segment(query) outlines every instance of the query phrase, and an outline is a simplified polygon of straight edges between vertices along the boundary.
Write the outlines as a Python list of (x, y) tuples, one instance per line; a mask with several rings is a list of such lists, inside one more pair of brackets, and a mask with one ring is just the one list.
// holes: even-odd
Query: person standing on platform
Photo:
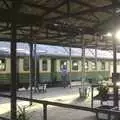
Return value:
[(61, 69), (61, 76), (63, 83), (64, 89), (66, 87), (67, 83), (67, 73), (68, 75), (67, 71), (67, 67), (65, 66), (64, 65)]

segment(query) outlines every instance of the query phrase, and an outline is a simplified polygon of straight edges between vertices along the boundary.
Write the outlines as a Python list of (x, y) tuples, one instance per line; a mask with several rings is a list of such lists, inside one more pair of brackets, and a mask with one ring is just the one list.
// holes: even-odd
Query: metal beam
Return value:
[[(32, 24), (36, 25), (40, 25), (42, 20), (42, 18), (41, 17), (36, 15), (28, 14), (22, 12), (18, 12), (16, 15), (17, 20), (16, 24), (27, 25), (32, 25)], [(1, 18), (0, 16), (0, 21), (3, 22), (11, 23), (12, 21), (10, 14), (11, 15), (12, 14), (10, 10), (2, 8), (0, 8), (0, 14)]]
[[(29, 70), (30, 68), (30, 76), (29, 80), (30, 78), (29, 82), (30, 84), (29, 83), (30, 87), (30, 105), (32, 105), (32, 103), (33, 93), (32, 95), (33, 89), (32, 89), (34, 78), (34, 65), (33, 52), (33, 43), (31, 43), (29, 44), (30, 52), (30, 59), (29, 60), (30, 66)], [(31, 41), (33, 36), (33, 34), (32, 36), (33, 32), (32, 25), (30, 28), (30, 33)]]
[(97, 28), (99, 28), (99, 26), (103, 25), (109, 22), (109, 20), (110, 22), (113, 17), (114, 16), (112, 16), (111, 16), (106, 19), (102, 21), (97, 24), (96, 24), (92, 27)]
[(32, 105), (32, 101), (31, 101), (33, 96), (32, 93), (32, 89), (34, 77), (33, 68), (34, 63), (33, 65), (34, 61), (33, 63), (33, 44), (31, 43), (29, 44), (30, 50), (30, 57), (29, 62), (30, 60), (29, 64), (30, 62), (30, 79), (29, 77), (30, 81), (29, 79), (30, 91), (30, 105)]
[(55, 11), (55, 10), (59, 8), (66, 3), (66, 0), (64, 0), (64, 1), (52, 8), (47, 10), (41, 17), (43, 18), (44, 17), (50, 13)]
[(69, 19), (69, 15), (71, 11), (70, 0), (66, 0), (67, 10), (67, 15)]
[[(51, 8), (46, 7), (42, 5), (32, 4), (34, 3), (29, 3), (25, 2), (24, 4), (29, 6), (32, 7), (38, 8), (46, 11), (46, 10), (51, 11)], [(60, 11), (56, 9), (55, 9), (51, 12), (57, 13), (62, 15), (66, 15), (67, 13)], [(97, 22), (95, 20), (89, 19), (79, 16), (80, 19), (83, 20), (91, 22)], [(49, 21), (54, 19), (46, 18), (45, 21)], [(62, 6), (62, 5), (61, 4), (61, 6)]]
[(2, 0), (6, 7), (9, 9), (10, 7), (6, 1), (7, 0)]
[[(83, 17), (84, 16), (76, 16), (73, 18), (79, 19), (85, 21), (96, 23), (98, 21), (96, 20), (95, 20)], [(66, 13), (62, 11), (57, 10), (53, 12), (58, 13), (64, 16), (68, 16), (68, 13)], [(44, 20), (47, 21), (51, 21), (55, 19), (53, 18), (45, 18)], [(60, 19), (62, 19), (61, 17)], [(59, 17), (60, 17), (60, 16), (59, 15)], [(94, 17), (94, 16), (93, 15), (93, 17)]]
[(84, 2), (80, 0), (81, 1), (77, 0), (71, 0), (72, 2), (85, 6), (90, 8), (94, 8), (95, 6), (88, 3)]
[[(40, 22), (44, 19), (41, 16), (29, 14), (24, 13), (20, 12), (18, 12), (16, 18), (17, 16), (18, 20), (17, 24), (20, 24), (25, 25), (23, 24), (29, 25), (31, 24), (36, 25), (40, 24)], [(70, 15), (70, 17), (74, 17), (80, 15), (82, 15), (95, 12), (101, 11), (105, 11), (109, 9), (114, 8), (120, 5), (120, 4), (115, 5), (109, 4), (111, 5), (101, 6), (103, 7), (98, 7), (90, 9), (85, 10), (78, 12), (74, 13), (70, 13), (69, 17)], [(11, 12), (8, 10), (1, 8), (0, 9), (1, 21), (6, 22), (11, 22), (11, 18), (10, 16)], [(68, 17), (65, 15), (61, 16), (51, 18), (53, 19), (57, 19), (64, 18)], [(54, 11), (54, 9), (50, 10), (53, 11)]]
[[(42, 5), (39, 5), (31, 3), (23, 3), (31, 7), (40, 8), (38, 9), (47, 10), (50, 12), (51, 10), (51, 8), (46, 7)], [(88, 4), (88, 3), (76, 0), (74, 0), (76, 1), (72, 0), (72, 2), (78, 3), (91, 8), (95, 8), (95, 6)], [(89, 19), (79, 16), (80, 19), (83, 20), (91, 22), (98, 22), (95, 20)], [(62, 15), (67, 15), (67, 13), (54, 9), (54, 11), (51, 11)], [(53, 19), (48, 19), (50, 18), (46, 19), (48, 21)], [(67, 2), (69, 0), (66, 0), (66, 4)], [(70, 3), (70, 2), (69, 1), (69, 3)], [(63, 3), (63, 5), (64, 5), (64, 4)], [(62, 6), (62, 5), (61, 4), (61, 6)], [(52, 7), (52, 9), (53, 9), (53, 8)], [(93, 17), (94, 17), (94, 16), (93, 15)]]
[(16, 101), (17, 101), (16, 97), (16, 93), (17, 85), (16, 86), (17, 80), (17, 70), (16, 65), (17, 67), (16, 61), (16, 57), (17, 59), (16, 54), (16, 33), (17, 35), (16, 31), (17, 33), (16, 28), (16, 22), (17, 20), (16, 15), (18, 10), (19, 10), (22, 0), (20, 2), (13, 0), (12, 3), (12, 7), (10, 11), (11, 11), (11, 120), (16, 120), (17, 118), (17, 112)]
[[(108, 5), (102, 6), (89, 9), (78, 12), (74, 13), (70, 13), (69, 17), (70, 15), (70, 17), (74, 17), (80, 15), (84, 15), (89, 13), (100, 12), (105, 12), (110, 9), (115, 9), (113, 8), (119, 7), (120, 4), (114, 5), (110, 4)], [(55, 20), (64, 18), (68, 17), (65, 15), (61, 16), (51, 18)]]
[[(112, 36), (113, 40), (113, 74), (116, 75), (117, 73), (117, 45), (116, 41), (115, 34)], [(114, 106), (117, 107), (119, 106), (119, 102), (118, 91), (118, 87), (116, 86), (117, 78), (115, 77), (113, 77), (113, 84), (114, 88), (113, 86), (114, 92)]]
[(85, 41), (84, 36), (83, 34), (81, 38), (82, 40), (82, 54), (81, 58), (82, 58), (81, 62), (82, 66), (82, 74), (81, 87), (81, 91), (82, 89), (81, 94), (82, 94), (81, 97), (85, 97), (85, 87), (84, 89), (85, 86), (84, 85), (86, 77), (85, 74), (86, 76), (85, 71), (86, 73), (85, 68)]
[(12, 7), (12, 17), (11, 32), (11, 36), (12, 34), (11, 38), (12, 36), (11, 41), (11, 120), (16, 120), (17, 116), (16, 111), (16, 89), (17, 85), (16, 87), (17, 79), (17, 74), (16, 70), (17, 72), (16, 65), (16, 21), (15, 16), (16, 12), (15, 14), (16, 7), (16, 3), (14, 1), (12, 4), (13, 9)]

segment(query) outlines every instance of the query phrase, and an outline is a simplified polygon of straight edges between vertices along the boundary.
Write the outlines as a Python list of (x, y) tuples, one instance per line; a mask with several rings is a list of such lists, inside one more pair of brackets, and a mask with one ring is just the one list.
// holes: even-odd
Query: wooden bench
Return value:
[(71, 84), (72, 87), (77, 86), (81, 86), (81, 82), (79, 81), (72, 81)]

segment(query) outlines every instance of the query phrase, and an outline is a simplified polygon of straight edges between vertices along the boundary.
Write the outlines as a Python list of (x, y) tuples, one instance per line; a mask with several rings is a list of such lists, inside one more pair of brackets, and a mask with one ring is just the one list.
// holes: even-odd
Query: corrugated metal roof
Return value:
[[(18, 41), (31, 42), (43, 44), (59, 45), (64, 46), (70, 46), (70, 45), (77, 48), (82, 46), (82, 39), (84, 36), (84, 41), (86, 46), (88, 47), (95, 48), (96, 46), (96, 39), (98, 42), (98, 47), (101, 49), (111, 49), (112, 47), (112, 39), (107, 40), (102, 36), (107, 32), (113, 32), (119, 29), (120, 25), (119, 23), (120, 19), (119, 14), (120, 16), (119, 8), (120, 4), (120, 0), (1, 0), (0, 3), (0, 38), (5, 38), (2, 40), (7, 40), (11, 41), (11, 23), (15, 23), (13, 22), (16, 21), (17, 31), (16, 37)], [(106, 48), (106, 44), (107, 42), (107, 46)]]

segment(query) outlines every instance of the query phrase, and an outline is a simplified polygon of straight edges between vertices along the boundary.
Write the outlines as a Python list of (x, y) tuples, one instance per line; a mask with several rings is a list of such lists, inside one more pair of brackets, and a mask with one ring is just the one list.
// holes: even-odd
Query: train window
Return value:
[(85, 61), (85, 69), (87, 72), (88, 68), (88, 61)]
[(28, 57), (24, 57), (23, 62), (23, 70), (25, 71), (29, 71), (29, 58)]
[(0, 71), (5, 71), (6, 67), (6, 63), (5, 59), (0, 59)]
[(78, 61), (77, 60), (73, 60), (72, 63), (72, 70), (78, 70)]
[(96, 69), (96, 65), (95, 62), (90, 63), (92, 64), (92, 70), (95, 70)]
[(101, 70), (105, 70), (105, 62), (102, 61), (101, 64)]
[(67, 68), (67, 60), (61, 60), (60, 63), (60, 68), (62, 69), (63, 68)]
[(47, 71), (48, 69), (48, 64), (47, 60), (43, 60), (42, 63), (42, 71)]

